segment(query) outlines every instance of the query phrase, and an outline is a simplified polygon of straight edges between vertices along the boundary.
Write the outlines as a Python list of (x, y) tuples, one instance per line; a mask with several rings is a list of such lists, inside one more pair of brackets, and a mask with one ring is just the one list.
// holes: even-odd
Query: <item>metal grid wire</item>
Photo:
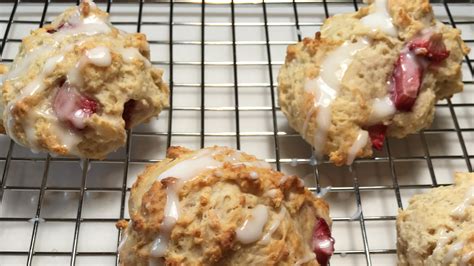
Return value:
[[(373, 214), (362, 205), (363, 193), (389, 193), (395, 200), (396, 208), (402, 208), (407, 199), (403, 195), (405, 190), (418, 190), (446, 184), (451, 181), (440, 181), (435, 169), (439, 162), (452, 162), (459, 171), (471, 171), (474, 154), (465, 138), (473, 139), (474, 126), (461, 124), (458, 114), (474, 107), (472, 72), (472, 61), (467, 55), (463, 62), (464, 78), (467, 94), (460, 103), (450, 99), (437, 105), (438, 112), (444, 113), (447, 126), (427, 130), (409, 137), (417, 144), (416, 153), (399, 148), (405, 140), (390, 140), (385, 143), (384, 150), (375, 154), (374, 158), (356, 160), (353, 166), (338, 168), (325, 161), (315, 166), (310, 156), (311, 150), (295, 132), (285, 127), (276, 98), (276, 73), (282, 61), (272, 60), (274, 46), (284, 46), (302, 40), (304, 27), (319, 27), (322, 22), (303, 22), (298, 15), (310, 5), (320, 10), (323, 18), (333, 14), (331, 8), (343, 6), (349, 11), (357, 10), (363, 4), (358, 1), (301, 1), (293, 0), (245, 2), (223, 1), (216, 2), (162, 1), (98, 1), (113, 17), (116, 6), (133, 3), (137, 9), (134, 19), (123, 21), (111, 21), (116, 25), (140, 32), (146, 27), (163, 27), (167, 29), (166, 41), (148, 36), (152, 49), (152, 55), (159, 52), (152, 47), (156, 45), (168, 50), (168, 58), (163, 60), (151, 60), (153, 64), (165, 69), (169, 78), (170, 93), (170, 108), (164, 111), (160, 119), (166, 130), (134, 130), (129, 132), (126, 147), (104, 161), (81, 161), (82, 170), (75, 181), (66, 185), (51, 183), (59, 164), (65, 164), (66, 172), (72, 172), (69, 162), (78, 162), (73, 158), (52, 157), (48, 155), (32, 155), (4, 136), (1, 140), (5, 149), (0, 158), (3, 168), (0, 184), (0, 203), (6, 204), (8, 193), (34, 192), (37, 196), (30, 211), (31, 215), (0, 215), (0, 229), (27, 223), (27, 242), (20, 248), (9, 248), (5, 241), (0, 246), (0, 266), (13, 257), (21, 258), (19, 265), (44, 265), (34, 259), (51, 256), (64, 257), (66, 264), (75, 265), (81, 257), (89, 257), (92, 265), (97, 257), (110, 257), (115, 264), (118, 260), (116, 250), (106, 251), (83, 250), (79, 249), (81, 232), (90, 224), (97, 226), (103, 223), (111, 226), (119, 219), (128, 218), (126, 202), (134, 176), (132, 166), (142, 169), (144, 164), (159, 161), (163, 156), (156, 158), (141, 158), (132, 154), (140, 153), (141, 146), (134, 152), (135, 139), (160, 138), (161, 155), (169, 145), (179, 145), (183, 139), (194, 141), (194, 147), (203, 147), (212, 144), (215, 139), (231, 138), (230, 146), (246, 151), (249, 145), (242, 144), (249, 138), (265, 138), (271, 145), (271, 152), (264, 158), (279, 170), (292, 171), (296, 165), (310, 171), (308, 186), (316, 193), (323, 187), (332, 184), (331, 195), (348, 193), (352, 196), (356, 209), (362, 211), (358, 216), (342, 215), (334, 218), (335, 231), (341, 223), (359, 226), (360, 235), (355, 237), (363, 244), (358, 248), (341, 248), (336, 245), (336, 252), (340, 257), (361, 256), (367, 265), (378, 264), (373, 262), (374, 258), (381, 255), (395, 256), (396, 250), (393, 245), (388, 248), (370, 244), (372, 238), (384, 238), (369, 230), (369, 224), (388, 221), (393, 225), (397, 213), (387, 215), (380, 213)], [(2, 7), (8, 7), (8, 18), (0, 21), (5, 26), (2, 35), (0, 50), (4, 63), (11, 63), (13, 58), (6, 58), (4, 54), (8, 45), (18, 45), (22, 40), (14, 34), (13, 26), (25, 24), (40, 26), (47, 22), (50, 7), (60, 3), (55, 1), (17, 1), (6, 1)], [(46, 224), (62, 224), (73, 225), (73, 234), (68, 249), (62, 251), (38, 249), (40, 227)], [(118, 195), (114, 200), (119, 202), (118, 214), (111, 218), (84, 214), (90, 207), (85, 198), (86, 193), (114, 192)], [(78, 197), (72, 216), (47, 217), (44, 205), (50, 192), (75, 193)], [(88, 183), (93, 178), (89, 166), (99, 164), (118, 169), (120, 184), (112, 187), (105, 184), (92, 185)], [(435, 3), (438, 10), (443, 9), (447, 15), (444, 22), (454, 27), (474, 25), (474, 19), (470, 17), (457, 18), (452, 9), (459, 4), (444, 2)], [(233, 115), (231, 131), (208, 132), (208, 117), (221, 112)], [(429, 182), (409, 183), (402, 182), (401, 175), (414, 164), (419, 164), (428, 171)], [(241, 67), (260, 67), (268, 77), (268, 82), (239, 83)], [(243, 116), (251, 116), (257, 113), (264, 113), (270, 124), (269, 130), (243, 130)], [(451, 134), (455, 145), (459, 146), (459, 152), (452, 154), (442, 149), (433, 151), (432, 147), (439, 139), (431, 140), (431, 136), (437, 134)], [(241, 90), (258, 89), (258, 97), (270, 97), (268, 106), (246, 106), (240, 98)], [(181, 120), (176, 121), (178, 112), (188, 112), (199, 113), (194, 119), (199, 123), (196, 131), (179, 131)], [(255, 46), (262, 48), (266, 61), (239, 60), (240, 47)], [(179, 96), (175, 90), (184, 88), (193, 90), (193, 94), (200, 95), (196, 106), (179, 106), (175, 104)], [(225, 93), (233, 95), (232, 105), (210, 105), (207, 96), (213, 93), (213, 88), (225, 89)], [(236, 22), (237, 7), (247, 6), (264, 18), (262, 22)], [(216, 68), (231, 68), (232, 83), (209, 83), (209, 72)], [(180, 67), (199, 69), (199, 83), (175, 82)], [(199, 46), (199, 60), (176, 60), (178, 46)], [(263, 40), (238, 40), (238, 27), (263, 29)], [(291, 40), (277, 41), (272, 39), (271, 29), (280, 27), (292, 27), (297, 36)], [(206, 31), (212, 27), (230, 29), (231, 40), (223, 41), (207, 40)], [(23, 178), (12, 167), (29, 169), (31, 162), (36, 165), (30, 173), (39, 177), (23, 186), (16, 184), (15, 179)], [(178, 27), (191, 27), (199, 30), (198, 40), (177, 40), (175, 33)], [(152, 7), (164, 8), (167, 17), (166, 21), (143, 20), (143, 13)], [(387, 171), (384, 181), (366, 182), (367, 169), (378, 169), (383, 164)], [(269, 19), (269, 9), (286, 7), (286, 16), (291, 17), (291, 22), (275, 22)], [(230, 19), (223, 23), (209, 19), (213, 9), (223, 5), (230, 11), (225, 14)], [(206, 59), (219, 47), (225, 47), (232, 57), (227, 61)], [(29, 18), (16, 18), (24, 5), (33, 3), (36, 11), (29, 13)], [(195, 11), (183, 15), (199, 19), (175, 19), (176, 10), (183, 6)], [(298, 141), (297, 153), (289, 153), (284, 150)], [(114, 231), (114, 248), (119, 244), (120, 232)], [(345, 180), (329, 179), (324, 176), (334, 176), (340, 173)], [(337, 245), (353, 239), (336, 238)], [(474, 39), (464, 39), (468, 46), (473, 47)], [(472, 10), (472, 1), (462, 3)], [(53, 228), (51, 232), (61, 234)]]

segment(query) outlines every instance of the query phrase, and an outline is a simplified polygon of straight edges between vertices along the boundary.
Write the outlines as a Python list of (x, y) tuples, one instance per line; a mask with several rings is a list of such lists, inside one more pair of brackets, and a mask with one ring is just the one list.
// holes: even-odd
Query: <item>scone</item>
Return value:
[(460, 266), (474, 265), (474, 173), (456, 173), (455, 178), (455, 185), (436, 188), (425, 194), (415, 195), (410, 201), (408, 208), (400, 212), (397, 219), (397, 243), (398, 265), (456, 265)]
[(198, 265), (326, 265), (334, 250), (330, 229), (332, 222), (329, 216), (328, 204), (324, 200), (317, 198), (303, 186), (302, 180), (295, 176), (287, 176), (271, 169), (266, 162), (258, 160), (253, 156), (228, 148), (217, 146), (195, 151), (179, 147), (170, 147), (166, 160), (150, 166), (140, 175), (131, 190), (129, 205), (131, 222), (119, 221), (116, 226), (125, 230), (119, 249), (119, 258), (122, 265)]
[(448, 98), (463, 89), (460, 63), (469, 50), (460, 37), (460, 31), (445, 25), (435, 19), (428, 0), (378, 0), (354, 13), (336, 15), (328, 18), (314, 38), (306, 38), (301, 42), (288, 47), (285, 62), (279, 73), (279, 101), (283, 112), (288, 119), (291, 126), (302, 135), (304, 139), (314, 147), (317, 156), (328, 155), (330, 160), (338, 165), (349, 164), (357, 157), (372, 156), (372, 147), (381, 149), (386, 135), (401, 138), (431, 125), (434, 115), (434, 107), (437, 100)]
[(113, 27), (108, 20), (108, 14), (98, 9), (94, 3), (84, 0), (78, 7), (69, 8), (50, 24), (34, 31), (23, 39), (20, 50), (9, 71), (3, 77), (1, 108), (3, 127), (7, 134), (16, 142), (35, 151), (45, 151), (54, 154), (102, 159), (109, 153), (124, 145), (126, 138), (126, 130), (157, 115), (168, 103), (168, 88), (162, 79), (163, 71), (152, 67), (149, 58), (149, 47), (145, 35), (138, 33), (130, 34)]

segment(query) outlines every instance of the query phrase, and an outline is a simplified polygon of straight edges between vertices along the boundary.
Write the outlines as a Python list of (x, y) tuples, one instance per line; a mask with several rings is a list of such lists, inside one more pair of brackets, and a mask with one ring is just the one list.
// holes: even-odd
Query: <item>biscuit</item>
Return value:
[(436, 101), (450, 97), (463, 89), (460, 63), (469, 50), (460, 37), (460, 30), (444, 25), (435, 19), (428, 0), (407, 1), (379, 0), (353, 13), (336, 15), (328, 18), (314, 38), (306, 38), (297, 44), (288, 46), (285, 62), (281, 68), (278, 77), (279, 101), (282, 111), (288, 119), (290, 126), (300, 133), (305, 140), (314, 147), (317, 156), (329, 155), (329, 160), (338, 165), (351, 164), (355, 158), (372, 156), (373, 148), (381, 149), (386, 135), (401, 138), (430, 126), (433, 120)]
[(455, 185), (431, 189), (428, 193), (413, 196), (410, 200), (408, 208), (399, 212), (397, 219), (397, 243), (398, 265), (474, 265), (474, 173), (455, 173)]
[(97, 8), (93, 2), (83, 1), (79, 6), (70, 8), (60, 15), (50, 24), (33, 31), (23, 39), (20, 49), (9, 71), (3, 77), (1, 107), (2, 105), (2, 124), (7, 134), (18, 143), (35, 151), (45, 151), (53, 154), (78, 156), (84, 158), (102, 159), (109, 153), (124, 145), (126, 141), (126, 130), (159, 114), (162, 109), (168, 105), (169, 89), (162, 79), (163, 71), (153, 67), (149, 61), (150, 51), (145, 35), (138, 33), (130, 34), (113, 27), (108, 19), (108, 14)]
[(258, 160), (253, 156), (229, 148), (216, 146), (196, 151), (192, 151), (179, 147), (171, 147), (165, 160), (150, 166), (140, 175), (132, 187), (129, 202), (130, 222), (121, 221), (116, 224), (118, 228), (124, 229), (123, 238), (119, 247), (119, 256), (121, 265), (155, 265), (162, 263), (169, 265), (276, 265), (326, 265), (334, 249), (330, 229), (332, 222), (329, 216), (328, 204), (323, 200), (316, 197), (303, 186), (302, 180), (295, 176), (287, 176), (271, 169), (268, 163)]

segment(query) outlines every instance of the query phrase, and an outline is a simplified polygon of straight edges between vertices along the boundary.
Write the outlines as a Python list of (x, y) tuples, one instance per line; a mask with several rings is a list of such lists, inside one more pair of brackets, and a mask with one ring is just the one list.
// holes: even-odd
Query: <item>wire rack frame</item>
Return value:
[[(248, 3), (230, 1), (226, 2), (150, 1), (118, 1), (120, 2), (134, 2), (139, 4), (136, 22), (118, 22), (118, 24), (135, 26), (137, 33), (141, 31), (143, 25), (163, 25), (169, 28), (169, 41), (150, 40), (150, 44), (163, 44), (169, 47), (169, 61), (152, 61), (153, 64), (167, 65), (169, 69), (170, 101), (167, 132), (142, 133), (130, 131), (128, 135), (124, 159), (106, 159), (103, 163), (124, 164), (123, 181), (121, 188), (96, 187), (88, 188), (86, 184), (90, 160), (82, 161), (82, 172), (79, 193), (79, 202), (75, 218), (41, 218), (42, 204), (46, 191), (77, 191), (76, 188), (46, 186), (51, 162), (58, 161), (78, 161), (72, 158), (55, 158), (48, 155), (44, 158), (13, 157), (14, 142), (10, 140), (6, 156), (0, 158), (5, 162), (0, 184), (0, 200), (6, 190), (35, 190), (40, 192), (34, 217), (0, 217), (0, 222), (34, 222), (28, 251), (10, 251), (0, 250), (0, 256), (27, 256), (27, 265), (31, 265), (34, 256), (70, 256), (70, 265), (75, 265), (78, 256), (114, 256), (118, 264), (117, 252), (78, 252), (78, 241), (81, 224), (87, 222), (115, 222), (117, 219), (95, 218), (82, 218), (85, 191), (116, 191), (121, 193), (120, 202), (120, 219), (125, 217), (126, 194), (130, 190), (127, 186), (129, 163), (151, 163), (159, 160), (130, 160), (131, 137), (153, 135), (166, 137), (167, 148), (171, 145), (173, 137), (182, 136), (200, 137), (200, 147), (204, 147), (206, 137), (225, 136), (235, 137), (235, 147), (241, 149), (241, 136), (267, 136), (273, 138), (275, 158), (265, 158), (269, 162), (274, 164), (279, 171), (282, 164), (293, 164), (294, 160), (280, 157), (279, 139), (285, 137), (293, 137), (298, 135), (278, 130), (277, 114), (280, 110), (276, 100), (273, 66), (283, 63), (272, 61), (271, 46), (275, 44), (290, 44), (294, 41), (270, 41), (269, 26), (295, 26), (298, 41), (302, 40), (301, 26), (316, 25), (320, 27), (321, 23), (303, 23), (299, 21), (298, 10), (306, 4), (316, 2), (308, 1), (284, 0), (276, 2), (261, 1), (252, 3), (256, 9), (261, 9), (263, 16), (263, 23), (245, 23), (246, 26), (264, 27), (265, 41), (238, 41), (236, 37), (236, 6)], [(437, 104), (437, 108), (448, 108), (455, 127), (446, 129), (428, 129), (418, 133), (422, 144), (424, 156), (392, 156), (390, 142), (384, 144), (388, 155), (367, 159), (359, 159), (349, 168), (352, 178), (352, 186), (332, 187), (334, 192), (350, 191), (355, 193), (357, 207), (362, 208), (361, 191), (393, 190), (399, 208), (403, 208), (400, 190), (406, 188), (423, 188), (439, 186), (434, 170), (433, 159), (457, 159), (464, 160), (467, 170), (472, 172), (471, 160), (474, 156), (469, 154), (462, 132), (474, 132), (474, 127), (460, 127), (455, 108), (474, 107), (474, 101), (467, 103), (453, 103), (449, 100), (445, 103)], [(46, 21), (46, 17), (51, 1), (17, 1), (6, 1), (13, 4), (8, 21), (0, 21), (7, 24), (1, 40), (0, 53), (2, 57), (7, 43), (20, 43), (21, 39), (10, 38), (12, 24), (26, 24), (36, 23), (41, 27)], [(45, 252), (35, 251), (39, 223), (44, 221), (55, 222), (75, 222), (73, 242), (69, 252)], [(8, 175), (12, 161), (29, 161), (32, 160), (45, 163), (40, 186), (23, 187), (7, 185)], [(429, 168), (431, 185), (400, 185), (394, 164), (398, 161), (425, 161)], [(392, 185), (364, 186), (359, 185), (358, 165), (374, 161), (386, 161), (390, 167)], [(363, 250), (338, 250), (335, 254), (362, 254), (368, 266), (372, 264), (371, 256), (375, 254), (396, 254), (396, 249), (374, 249), (369, 247), (365, 222), (370, 221), (396, 220), (396, 216), (364, 216), (363, 212), (354, 222), (359, 222), (363, 244)], [(463, 155), (430, 155), (426, 134), (451, 132), (456, 134)], [(273, 130), (262, 132), (241, 132), (240, 113), (249, 111), (267, 111), (271, 112)], [(204, 124), (206, 113), (215, 111), (235, 112), (235, 132), (206, 133)], [(271, 98), (271, 107), (242, 107), (239, 103), (239, 89), (246, 86), (261, 87), (267, 89)], [(173, 111), (200, 111), (200, 131), (179, 133), (173, 132)], [(249, 84), (240, 85), (237, 78), (239, 65), (260, 65), (268, 67), (269, 83)], [(234, 106), (228, 107), (207, 107), (205, 99), (206, 89), (213, 86), (233, 88)], [(200, 107), (173, 107), (173, 91), (175, 86), (186, 87), (196, 87), (200, 89)], [(206, 67), (214, 65), (232, 66), (234, 82), (230, 84), (207, 84), (205, 78)], [(246, 44), (265, 45), (267, 61), (239, 62), (237, 58), (237, 46)], [(169, 5), (169, 22), (156, 22), (142, 21), (144, 5), (156, 3)], [(200, 22), (174, 22), (174, 6), (190, 3), (194, 5), (199, 5), (201, 10)], [(269, 5), (291, 4), (295, 23), (275, 23), (269, 22), (267, 11)], [(206, 21), (206, 7), (212, 4), (221, 4), (230, 5), (231, 13), (231, 23), (215, 23)], [(178, 65), (188, 65), (200, 68), (200, 83), (174, 83), (174, 67)], [(200, 61), (175, 61), (173, 57), (174, 46), (178, 44), (191, 44), (200, 45)], [(205, 58), (207, 45), (228, 45), (232, 47), (232, 62), (208, 62)], [(40, 20), (16, 20), (15, 16), (20, 3), (43, 3)], [(174, 41), (173, 28), (178, 25), (191, 25), (200, 27), (200, 41)], [(208, 25), (231, 26), (232, 41), (206, 41), (205, 30)], [(315, 166), (310, 159), (298, 159), (296, 163), (311, 164), (316, 186), (309, 188), (316, 193), (321, 190), (320, 179), (320, 166), (330, 162), (324, 161)], [(474, 20), (456, 21), (453, 16), (448, 1), (435, 1), (442, 3), (450, 21), (443, 21), (455, 27), (462, 24), (474, 25)], [(325, 16), (329, 17), (328, 1), (317, 1), (324, 11)], [(472, 61), (467, 55), (462, 63), (467, 65), (469, 72), (473, 75)], [(353, 5), (354, 10), (358, 10), (361, 1), (337, 1)], [(350, 217), (334, 218), (334, 223), (355, 220)], [(110, 13), (112, 5), (117, 4), (110, 0), (106, 0), (106, 11)], [(463, 40), (470, 45), (474, 43), (473, 39)], [(120, 240), (120, 232), (117, 232), (117, 247)], [(9, 63), (13, 60), (2, 60), (3, 63)], [(472, 85), (472, 80), (463, 82)]]

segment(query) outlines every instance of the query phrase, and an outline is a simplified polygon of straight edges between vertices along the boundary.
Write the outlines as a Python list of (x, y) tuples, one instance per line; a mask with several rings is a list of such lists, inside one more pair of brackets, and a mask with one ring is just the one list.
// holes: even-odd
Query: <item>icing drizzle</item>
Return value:
[[(461, 251), (465, 245), (463, 240), (459, 240), (453, 243), (454, 238), (456, 237), (454, 232), (448, 232), (443, 230), (438, 233), (438, 240), (435, 248), (431, 256), (435, 256), (443, 251), (450, 242), (452, 242), (446, 252), (442, 258), (444, 264), (448, 264), (453, 261), (457, 253)], [(469, 253), (462, 256), (460, 261), (462, 265), (466, 264), (471, 258)]]
[(269, 243), (274, 232), (277, 230), (286, 214), (286, 208), (283, 206), (282, 206), (279, 213), (277, 215), (274, 220), (271, 224), (268, 229), (268, 231), (261, 239), (261, 243), (266, 245), (267, 244)]
[(372, 110), (368, 120), (368, 125), (374, 125), (379, 123), (386, 119), (390, 118), (391, 117), (395, 114), (396, 110), (396, 109), (393, 102), (392, 101), (389, 96), (386, 96), (382, 98), (375, 98), (372, 103)]
[[(180, 217), (179, 200), (179, 190), (186, 182), (196, 177), (202, 172), (206, 170), (219, 168), (226, 162), (236, 165), (246, 165), (261, 168), (265, 168), (269, 167), (268, 163), (259, 160), (252, 162), (241, 162), (241, 152), (237, 151), (225, 155), (221, 162), (213, 158), (217, 154), (224, 155), (221, 148), (207, 148), (199, 151), (191, 158), (180, 162), (167, 169), (156, 178), (160, 181), (170, 177), (174, 178), (173, 182), (167, 182), (167, 186), (166, 191), (167, 195), (167, 199), (164, 212), (164, 219), (161, 224), (159, 233), (157, 237), (153, 242), (151, 246), (151, 260), (162, 257), (166, 254), (166, 252), (172, 229)], [(252, 211), (250, 216), (237, 231), (237, 238), (243, 243), (250, 243), (260, 239), (261, 231), (268, 217), (268, 211), (266, 206), (262, 205), (257, 205)], [(254, 237), (258, 234), (258, 238), (254, 241)]]
[(341, 85), (341, 82), (356, 53), (369, 46), (368, 40), (362, 39), (356, 42), (347, 41), (337, 48), (329, 53), (323, 61), (320, 67), (320, 72), (318, 77), (314, 79), (308, 79), (304, 85), (305, 91), (313, 94), (315, 100), (312, 110), (308, 113), (302, 130), (306, 130), (310, 118), (317, 109), (316, 126), (313, 143), (316, 155), (320, 157), (322, 156), (328, 131), (331, 123), (331, 104), (337, 96)]
[(474, 187), (470, 187), (466, 192), (465, 197), (462, 203), (456, 207), (455, 207), (451, 213), (452, 216), (457, 217), (462, 217), (465, 215), (465, 211), (468, 206), (474, 204)]
[(365, 130), (359, 130), (359, 132), (356, 138), (356, 139), (350, 148), (348, 152), (348, 157), (346, 163), (347, 165), (351, 165), (355, 158), (359, 150), (363, 149), (366, 145), (369, 139), (369, 135), (367, 131)]
[(263, 227), (264, 227), (268, 219), (268, 210), (266, 206), (259, 204), (252, 209), (249, 217), (244, 222), (241, 227), (236, 230), (236, 236), (237, 240), (244, 244), (249, 244), (254, 242), (260, 239), (263, 231)]
[(372, 13), (364, 17), (360, 20), (364, 25), (372, 29), (372, 31), (377, 31), (379, 30), (393, 37), (397, 37), (398, 35), (397, 30), (393, 24), (392, 19), (388, 11), (388, 7), (387, 0), (375, 0), (374, 4), (375, 6), (375, 12)]
[[(1, 84), (6, 80), (13, 82), (20, 77), (30, 69), (40, 57), (47, 57), (42, 67), (34, 80), (24, 86), (15, 99), (11, 100), (7, 106), (1, 108), (5, 123), (5, 129), (8, 135), (17, 143), (22, 144), (17, 138), (14, 132), (13, 128), (18, 122), (12, 114), (17, 105), (17, 103), (25, 98), (38, 93), (46, 88), (44, 81), (56, 68), (58, 64), (64, 60), (67, 52), (73, 50), (74, 46), (80, 45), (85, 41), (73, 39), (73, 43), (61, 47), (61, 41), (71, 36), (84, 35), (90, 36), (100, 34), (106, 34), (111, 32), (112, 27), (107, 18), (97, 16), (92, 12), (86, 17), (82, 17), (79, 6), (65, 23), (52, 32), (44, 33), (52, 36), (49, 40), (42, 45), (29, 51), (25, 51), (25, 55), (15, 60), (9, 72), (3, 76)], [(25, 133), (25, 143), (34, 151), (38, 151), (42, 148), (39, 147), (36, 134), (35, 123), (38, 118), (43, 118), (49, 121), (52, 129), (58, 139), (58, 142), (67, 149), (70, 154), (80, 155), (76, 149), (77, 144), (81, 141), (78, 133), (70, 130), (60, 122), (50, 110), (51, 107), (46, 105), (40, 107), (42, 110), (31, 112), (20, 123)], [(110, 48), (103, 46), (100, 46), (87, 50), (75, 66), (70, 69), (67, 74), (69, 83), (79, 87), (83, 85), (83, 81), (80, 71), (84, 64), (90, 63), (100, 67), (106, 67), (110, 65), (112, 61)], [(148, 68), (152, 65), (147, 58), (143, 57), (137, 49), (133, 47), (128, 48), (116, 48), (124, 61), (128, 63), (135, 59), (142, 60)], [(96, 5), (91, 1), (84, 1), (90, 4), (93, 9)]]

